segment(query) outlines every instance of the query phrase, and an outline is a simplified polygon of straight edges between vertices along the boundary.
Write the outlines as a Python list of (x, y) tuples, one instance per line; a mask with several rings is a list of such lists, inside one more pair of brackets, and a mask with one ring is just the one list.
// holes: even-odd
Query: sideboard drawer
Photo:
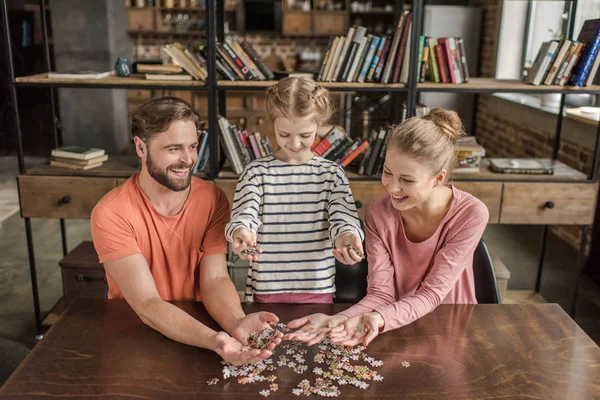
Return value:
[(489, 211), (489, 223), (493, 223), (495, 224), (499, 222), (501, 202), (502, 200), (502, 182), (479, 182), (459, 181), (452, 184), (457, 188), (471, 194), (483, 202), (487, 207)]
[(350, 184), (352, 194), (356, 204), (359, 217), (364, 221), (365, 219), (368, 206), (378, 198), (387, 192), (386, 188), (378, 181), (352, 181), (351, 179)]
[(598, 185), (590, 183), (504, 183), (504, 191), (500, 219), (500, 223), (507, 224), (541, 224), (550, 225), (554, 224), (569, 225), (577, 225), (592, 224), (594, 219), (596, 198), (598, 191)]
[(53, 176), (42, 176), (20, 175), (18, 179), (22, 217), (85, 219), (90, 218), (91, 211), (102, 197), (116, 186), (116, 178), (65, 177)]

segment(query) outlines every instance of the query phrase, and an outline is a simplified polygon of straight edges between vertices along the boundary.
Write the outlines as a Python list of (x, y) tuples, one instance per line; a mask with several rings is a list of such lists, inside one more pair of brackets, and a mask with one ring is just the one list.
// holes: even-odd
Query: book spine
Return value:
[(226, 40), (221, 43), (223, 49), (227, 52), (227, 54), (231, 59), (240, 72), (243, 74), (245, 80), (254, 80), (255, 77), (250, 70), (238, 56), (235, 52), (231, 46)]
[(399, 82), (400, 74), (404, 58), (406, 52), (406, 46), (411, 29), (412, 14), (408, 14), (404, 25), (402, 34), (400, 38), (399, 47), (394, 67), (393, 74), (391, 81), (393, 83)]
[(369, 142), (366, 141), (362, 143), (353, 152), (340, 162), (343, 168), (344, 167), (348, 166), (349, 164), (369, 146)]
[[(363, 45), (361, 51), (359, 52), (360, 56), (357, 63), (353, 67), (349, 76), (347, 82), (358, 82), (358, 80), (366, 62), (367, 64), (367, 69), (370, 62), (366, 60), (374, 38), (372, 35), (368, 35), (363, 41)], [(365, 74), (366, 77), (366, 71)]]
[(339, 39), (338, 43), (334, 56), (325, 80), (329, 82), (334, 81), (336, 67), (337, 67), (339, 59), (340, 59), (340, 55), (345, 44), (347, 39), (343, 36)]
[(571, 42), (568, 40), (563, 40), (557, 55), (544, 81), (544, 85), (549, 85), (553, 82), (558, 71), (565, 59), (568, 54), (568, 52)]
[(356, 27), (351, 27), (348, 32), (348, 34), (345, 40), (344, 45), (341, 50), (338, 61), (332, 76), (331, 80), (335, 82), (338, 78), (342, 72), (342, 68), (344, 67), (347, 62), (347, 56), (350, 48), (353, 42), (353, 37), (355, 33)]
[(261, 158), (262, 157), (259, 146), (254, 135), (249, 135), (249, 140), (250, 142), (254, 153), (255, 159)]
[(388, 57), (390, 46), (391, 48), (391, 36), (388, 36), (385, 41), (376, 69), (374, 73), (373, 80), (379, 82), (381, 81), (381, 77), (383, 72), (384, 66)]
[(553, 41), (550, 45), (547, 52), (546, 52), (540, 68), (537, 73), (534, 79), (533, 84), (537, 86), (541, 84), (547, 72), (556, 52), (557, 42)]
[(470, 78), (466, 56), (464, 45), (464, 42), (462, 38), (457, 38), (457, 40), (456, 40), (461, 62), (462, 70), (462, 74), (463, 82), (468, 82)]
[(388, 83), (390, 77), (391, 71), (395, 61), (398, 48), (401, 36), (403, 29), (404, 22), (407, 16), (407, 12), (405, 11), (399, 19), (398, 25), (396, 27), (391, 45), (390, 44), (389, 54), (386, 61), (385, 66), (382, 73), (381, 79), (381, 83)]
[(427, 76), (427, 72), (429, 69), (429, 48), (430, 47), (426, 46), (423, 49), (422, 58), (422, 62), (420, 76), (419, 81), (421, 82), (425, 82)]
[(570, 62), (576, 51), (578, 46), (578, 42), (574, 40), (569, 48), (567, 55), (561, 65), (552, 83), (554, 85), (559, 85), (562, 78)]
[(374, 76), (375, 72), (376, 69), (384, 47), (386, 42), (386, 38), (385, 37), (381, 37), (379, 41), (379, 45), (378, 46), (367, 73), (366, 77), (366, 81), (369, 82), (373, 81)]
[(450, 81), (449, 77), (448, 76), (448, 72), (445, 58), (441, 43), (437, 45), (435, 45), (435, 53), (436, 53), (439, 70), (439, 73), (441, 78), (441, 82), (444, 83), (449, 83)]
[(335, 39), (335, 37), (334, 36), (330, 36), (328, 45), (321, 66), (319, 73), (317, 77), (317, 81), (322, 81), (323, 76), (330, 54), (333, 43)]
[(243, 62), (250, 70), (252, 74), (256, 79), (261, 80), (266, 80), (265, 76), (258, 68), (251, 58), (246, 53), (241, 46), (237, 41), (233, 41), (230, 43), (228, 43), (234, 51)]
[(256, 65), (268, 80), (272, 80), (276, 78), (270, 69), (269, 69), (261, 58), (257, 53), (250, 43), (245, 40), (246, 39), (239, 39), (240, 44), (243, 49), (250, 57)]
[(357, 49), (353, 58), (348, 61), (352, 63), (352, 65), (345, 77), (344, 82), (351, 82), (355, 81), (355, 77), (356, 73), (359, 68), (359, 63), (361, 66), (366, 56), (366, 51), (368, 51), (367, 45), (372, 38), (373, 37), (363, 37)]
[(582, 49), (583, 45), (583, 43), (579, 43), (576, 50), (567, 67), (565, 71), (563, 77), (562, 75), (559, 85), (564, 86), (567, 82), (571, 74), (573, 68), (576, 64), (578, 59), (579, 59)]
[(382, 39), (376, 36), (370, 42), (369, 48), (364, 60), (360, 73), (359, 73), (357, 81), (361, 83), (364, 83), (368, 73), (371, 68), (373, 64), (373, 60), (376, 52), (379, 47), (380, 40)]
[(425, 36), (421, 35), (419, 36), (418, 55), (418, 59), (417, 61), (418, 63), (416, 71), (417, 71), (417, 81), (420, 81), (421, 71), (422, 71), (423, 55), (425, 39)]
[(441, 82), (438, 65), (438, 61), (436, 56), (435, 41), (433, 38), (428, 38), (429, 54), (430, 60), (429, 65), (430, 63), (430, 80), (431, 80), (437, 83)]
[(227, 64), (231, 69), (239, 78), (241, 80), (245, 80), (245, 76), (224, 49), (222, 45), (219, 43), (217, 43), (217, 51), (220, 56)]
[(580, 60), (580, 66), (576, 73), (572, 75), (573, 84), (576, 86), (583, 86), (592, 66), (597, 55), (600, 47), (600, 32), (599, 30), (593, 43), (589, 47), (587, 54), (583, 56)]
[(590, 73), (587, 78), (584, 84), (585, 86), (590, 85), (592, 84), (595, 77), (600, 66), (600, 55), (597, 55)]

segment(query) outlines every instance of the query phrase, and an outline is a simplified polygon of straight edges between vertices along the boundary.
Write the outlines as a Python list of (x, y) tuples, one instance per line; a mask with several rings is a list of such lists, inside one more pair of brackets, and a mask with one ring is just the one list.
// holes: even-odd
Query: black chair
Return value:
[(1, 387), (30, 352), (31, 348), (27, 345), (18, 341), (2, 337), (0, 337), (0, 385)]
[(474, 276), (476, 297), (479, 304), (500, 304), (499, 292), (492, 262), (487, 246), (482, 238), (475, 250), (473, 260), (473, 270)]
[[(366, 248), (365, 241), (363, 241), (363, 248), (365, 257), (361, 262), (351, 265), (346, 265), (341, 263), (336, 260), (335, 266), (336, 268), (336, 291), (334, 299), (334, 303), (356, 303), (363, 299), (367, 293), (367, 285), (368, 265), (366, 257)], [(365, 233), (365, 229), (362, 219), (361, 222), (361, 227)]]

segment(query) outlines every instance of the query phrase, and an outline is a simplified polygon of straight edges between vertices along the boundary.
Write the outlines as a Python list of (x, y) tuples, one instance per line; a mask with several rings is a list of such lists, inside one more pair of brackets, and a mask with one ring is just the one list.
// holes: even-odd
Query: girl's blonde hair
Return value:
[(453, 146), (459, 138), (465, 135), (460, 118), (456, 112), (440, 108), (434, 108), (424, 117), (413, 117), (398, 126), (387, 139), (387, 148), (393, 147), (402, 152), (424, 161), (436, 176), (444, 170), (451, 172), (456, 161), (456, 154)]
[(334, 113), (334, 106), (328, 90), (323, 87), (316, 84), (313, 80), (306, 78), (289, 77), (281, 80), (276, 84), (267, 89), (266, 111), (269, 119), (273, 122), (278, 118), (281, 117), (290, 119), (312, 117), (314, 122), (320, 125), (328, 121)]

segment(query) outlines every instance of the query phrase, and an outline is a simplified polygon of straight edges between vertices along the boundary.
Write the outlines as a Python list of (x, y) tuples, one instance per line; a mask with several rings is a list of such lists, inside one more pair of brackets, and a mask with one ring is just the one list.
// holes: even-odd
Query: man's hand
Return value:
[(301, 328), (293, 332), (285, 335), (283, 339), (290, 340), (298, 340), (307, 343), (307, 345), (311, 346), (320, 342), (325, 338), (332, 328), (336, 327), (344, 322), (348, 318), (343, 315), (337, 315), (331, 316), (324, 314), (316, 313), (289, 322), (287, 326), (291, 329)]
[(272, 350), (266, 349), (260, 350), (256, 349), (248, 350), (243, 350), (243, 345), (237, 340), (230, 336), (225, 332), (221, 331), (216, 333), (212, 339), (213, 343), (212, 349), (223, 358), (223, 360), (234, 365), (252, 364), (264, 360), (272, 355)]
[[(362, 260), (364, 252), (360, 238), (354, 232), (345, 232), (338, 236), (334, 244), (334, 248), (333, 253), (336, 259), (342, 263), (348, 265), (356, 264)], [(353, 250), (348, 248), (345, 246), (351, 246), (357, 249), (362, 254), (358, 254)]]
[(246, 260), (258, 261), (258, 256), (255, 254), (253, 255), (241, 253), (248, 247), (256, 247), (256, 253), (262, 253), (262, 249), (258, 248), (256, 245), (256, 234), (248, 229), (243, 227), (238, 227), (233, 233), (233, 237), (232, 248), (233, 252), (238, 255), (241, 259)]
[[(244, 345), (247, 345), (250, 334), (254, 332), (259, 333), (266, 329), (270, 328), (270, 323), (276, 323), (280, 320), (275, 314), (267, 312), (258, 312), (247, 315), (241, 319), (231, 332), (231, 335), (238, 341)], [(265, 349), (271, 351), (280, 343), (283, 336), (283, 334), (279, 332)]]
[(335, 328), (333, 328), (329, 334), (330, 341), (333, 343), (348, 346), (355, 346), (359, 344), (366, 346), (379, 334), (379, 328), (383, 327), (385, 323), (382, 316), (377, 312), (371, 312), (358, 315), (349, 319)]

